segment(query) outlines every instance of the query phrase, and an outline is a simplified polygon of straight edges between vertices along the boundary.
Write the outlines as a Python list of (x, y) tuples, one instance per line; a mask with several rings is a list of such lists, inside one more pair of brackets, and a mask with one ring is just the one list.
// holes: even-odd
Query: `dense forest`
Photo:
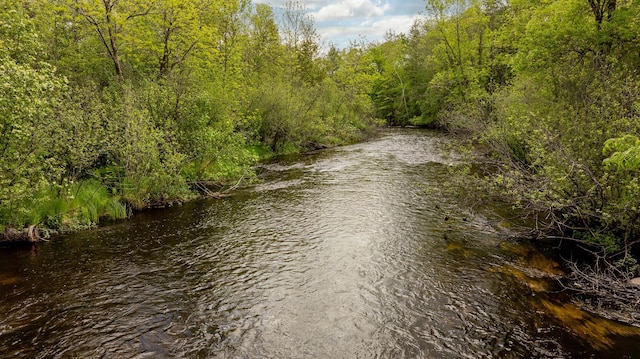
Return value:
[(35, 225), (53, 230), (81, 228), (106, 217), (117, 218), (127, 217), (132, 210), (184, 201), (194, 196), (194, 189), (209, 191), (206, 187), (252, 177), (251, 165), (270, 154), (294, 152), (323, 145), (334, 145), (357, 141), (376, 124), (369, 88), (376, 71), (363, 46), (354, 45), (344, 50), (332, 50), (329, 57), (321, 57), (319, 39), (313, 21), (299, 2), (291, 2), (278, 14), (269, 6), (242, 0), (164, 0), (160, 1), (120, 0), (78, 0), (32, 1), (4, 0), (0, 1), (0, 225), (9, 229)]
[(105, 217), (124, 218), (136, 209), (185, 201), (207, 185), (231, 183), (252, 177), (251, 165), (266, 156), (358, 141), (377, 125), (430, 125), (450, 132), (482, 162), (481, 168), (453, 168), (464, 174), (466, 190), (508, 203), (534, 223), (533, 236), (563, 238), (583, 244), (595, 257), (628, 274), (638, 269), (632, 250), (640, 235), (640, 120), (640, 4), (631, 0), (426, 0), (423, 15), (407, 34), (388, 33), (383, 43), (355, 42), (343, 50), (321, 43), (312, 19), (300, 2), (289, 2), (283, 10), (245, 0), (66, 0), (36, 1), (0, 0), (0, 227), (21, 228), (33, 225), (56, 230), (84, 227)]
[[(481, 192), (510, 204), (522, 215), (530, 219), (533, 237), (557, 238), (578, 244), (603, 268), (633, 275), (638, 269), (633, 247), (640, 240), (640, 185), (638, 178), (640, 167), (640, 35), (640, 4), (636, 1), (603, 0), (509, 1), (444, 1), (428, 0), (424, 19), (415, 25), (409, 34), (394, 37), (376, 48), (383, 58), (397, 66), (397, 81), (388, 70), (387, 81), (379, 84), (373, 98), (378, 109), (401, 124), (419, 115), (424, 121), (432, 121), (457, 134), (482, 154), (482, 169), (472, 168), (466, 178), (477, 178), (475, 185), (464, 184), (477, 198)], [(397, 96), (385, 96), (394, 90)]]

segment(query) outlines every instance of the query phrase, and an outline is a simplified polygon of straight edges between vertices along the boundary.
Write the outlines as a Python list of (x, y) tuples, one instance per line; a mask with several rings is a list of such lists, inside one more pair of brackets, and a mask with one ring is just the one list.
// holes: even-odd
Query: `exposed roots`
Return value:
[(0, 235), (0, 245), (4, 245), (23, 244), (27, 243), (30, 244), (36, 243), (44, 240), (40, 233), (36, 225), (32, 225), (20, 231), (14, 228), (7, 227), (2, 235)]

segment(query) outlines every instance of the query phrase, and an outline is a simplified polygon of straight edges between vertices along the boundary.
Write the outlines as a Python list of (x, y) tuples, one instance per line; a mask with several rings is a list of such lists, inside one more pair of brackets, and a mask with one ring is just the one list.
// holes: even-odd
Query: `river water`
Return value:
[(562, 293), (556, 293), (551, 276), (559, 274), (559, 268), (534, 248), (509, 242), (496, 221), (481, 213), (468, 213), (440, 190), (447, 179), (451, 161), (443, 149), (446, 138), (432, 131), (393, 129), (366, 143), (275, 161), (259, 168), (262, 181), (225, 199), (197, 201), (179, 207), (140, 213), (130, 220), (67, 236), (31, 249), (2, 251), (0, 262), (0, 357), (32, 358), (524, 358), (581, 358), (585, 357), (640, 358), (639, 330), (592, 316), (570, 304)]

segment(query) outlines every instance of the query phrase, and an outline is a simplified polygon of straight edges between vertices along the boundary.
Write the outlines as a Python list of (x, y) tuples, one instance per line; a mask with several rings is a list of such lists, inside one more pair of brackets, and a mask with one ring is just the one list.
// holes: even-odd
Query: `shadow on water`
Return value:
[(446, 138), (431, 131), (394, 129), (367, 143), (323, 151), (311, 155), (276, 160), (261, 167), (263, 182), (237, 192), (232, 198), (196, 201), (183, 206), (139, 214), (132, 220), (78, 233), (33, 249), (0, 252), (0, 357), (58, 357), (343, 358), (511, 358), (640, 357), (640, 330), (587, 314), (571, 304), (553, 279), (562, 274), (558, 265), (532, 247), (506, 241), (489, 218), (479, 214), (459, 218), (448, 214), (463, 211), (437, 188), (448, 178), (447, 166), (452, 159), (442, 153)]

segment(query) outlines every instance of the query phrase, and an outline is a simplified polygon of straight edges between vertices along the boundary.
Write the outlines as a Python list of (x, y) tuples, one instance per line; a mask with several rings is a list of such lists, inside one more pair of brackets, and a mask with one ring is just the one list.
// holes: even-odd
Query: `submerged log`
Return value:
[(5, 228), (4, 233), (0, 237), (0, 245), (9, 244), (32, 243), (36, 243), (42, 240), (42, 238), (38, 229), (34, 224), (20, 231), (14, 228), (9, 227)]

